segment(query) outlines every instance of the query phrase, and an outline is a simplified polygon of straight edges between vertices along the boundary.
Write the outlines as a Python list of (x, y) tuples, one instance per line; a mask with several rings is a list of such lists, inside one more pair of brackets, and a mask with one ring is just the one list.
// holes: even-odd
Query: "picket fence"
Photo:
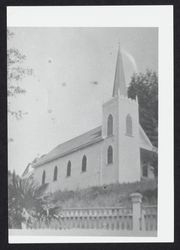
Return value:
[(138, 193), (131, 194), (132, 204), (130, 207), (106, 207), (98, 208), (94, 207), (90, 208), (72, 208), (62, 209), (57, 219), (53, 219), (48, 223), (36, 221), (33, 226), (33, 228), (46, 228), (66, 230), (71, 229), (97, 229), (118, 230), (135, 231), (133, 232), (144, 231), (157, 231), (157, 206), (146, 206), (142, 205), (142, 195)]

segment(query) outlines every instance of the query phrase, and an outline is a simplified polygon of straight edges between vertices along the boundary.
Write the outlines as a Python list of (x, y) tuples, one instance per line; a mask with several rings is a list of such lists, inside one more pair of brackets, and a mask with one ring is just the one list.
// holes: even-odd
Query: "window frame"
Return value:
[(66, 176), (67, 178), (71, 176), (71, 161), (69, 160), (67, 165), (67, 169)]
[(114, 119), (112, 114), (111, 113), (108, 115), (107, 122), (107, 137), (113, 136), (114, 132), (114, 124), (113, 126), (114, 122)]
[(46, 172), (47, 171), (43, 170), (42, 177), (41, 185), (47, 184), (46, 183)]
[(126, 135), (130, 137), (133, 137), (133, 123), (132, 118), (130, 114), (127, 114), (126, 119)]
[[(114, 160), (113, 153), (113, 146), (111, 145), (109, 145), (107, 149), (107, 165), (109, 165), (113, 164)], [(109, 157), (110, 158), (111, 160), (110, 162)], [(111, 149), (111, 152), (109, 152), (110, 151)], [(109, 154), (111, 153), (111, 155)], [(111, 156), (111, 158), (110, 157)]]
[[(87, 171), (87, 159), (86, 155), (83, 155), (82, 161), (81, 170), (82, 173), (86, 173)], [(85, 170), (84, 168), (84, 164), (83, 166), (84, 163), (84, 159), (85, 161)]]
[(54, 168), (53, 181), (53, 182), (57, 181), (58, 177), (57, 179), (58, 175), (58, 167), (56, 165)]

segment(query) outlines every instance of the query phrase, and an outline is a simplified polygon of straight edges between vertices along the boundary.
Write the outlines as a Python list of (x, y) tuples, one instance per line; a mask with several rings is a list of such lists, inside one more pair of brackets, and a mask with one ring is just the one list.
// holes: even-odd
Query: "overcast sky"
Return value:
[(12, 39), (8, 41), (8, 48), (13, 47), (17, 48), (27, 57), (23, 66), (28, 66), (34, 70), (33, 76), (24, 78), (21, 84), (28, 92), (24, 95), (20, 95), (12, 100), (13, 109), (20, 109), (28, 113), (23, 119), (17, 120), (11, 117), (9, 118), (8, 131), (9, 137), (14, 139), (9, 144), (8, 168), (11, 170), (15, 169), (17, 173), (22, 174), (26, 166), (30, 162), (36, 157), (46, 153), (59, 144), (91, 129), (101, 125), (102, 117), (102, 104), (111, 98), (112, 94), (116, 59), (117, 55), (118, 43), (120, 42), (122, 51), (126, 81), (127, 87), (133, 72), (145, 72), (146, 68), (158, 71), (158, 28), (24, 28), (9, 28), (15, 34)]

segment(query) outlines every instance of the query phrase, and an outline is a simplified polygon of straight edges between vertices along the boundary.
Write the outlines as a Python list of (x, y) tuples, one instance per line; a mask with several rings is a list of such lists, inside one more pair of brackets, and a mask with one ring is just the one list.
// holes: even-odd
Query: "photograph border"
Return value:
[[(5, 75), (1, 73), (3, 81), (3, 84), (1, 85), (2, 93), (1, 91), (2, 102), (2, 106), (1, 106), (3, 111), (2, 114), (2, 121), (1, 126), (3, 130), (6, 126), (5, 126), (7, 119), (6, 115), (7, 108), (5, 102), (6, 104), (6, 96), (4, 95), (6, 92), (6, 77)], [(7, 165), (7, 158), (4, 153), (7, 152), (7, 143), (5, 146), (4, 141), (5, 143), (6, 139), (3, 133), (2, 138), (1, 146), (2, 148), (1, 152), (2, 158), (1, 157), (3, 164)], [(4, 10), (6, 9), (2, 9), (1, 12), (1, 18), (2, 22), (1, 23), (1, 27), (3, 30), (4, 32), (4, 28), (6, 25), (6, 20), (4, 20), (5, 15), (6, 17)], [(1, 44), (2, 44), (1, 48), (7, 48), (5, 47), (7, 46), (4, 47), (5, 43), (4, 44), (6, 36), (3, 37), (3, 39), (1, 35)], [(1, 70), (6, 72), (6, 68), (4, 62), (0, 67), (0, 72)], [(177, 80), (178, 73), (177, 72), (177, 65), (176, 62), (174, 66), (176, 69), (175, 79)], [(5, 208), (3, 206), (4, 217), (5, 219), (5, 216), (7, 220), (7, 212)], [(6, 197), (6, 192), (3, 191), (3, 201), (7, 201)], [(177, 100), (178, 95), (178, 91), (175, 92), (175, 97), (174, 101), (176, 102)], [(177, 36), (179, 37), (177, 34), (177, 28), (176, 30), (176, 37), (175, 46), (177, 49)], [(175, 203), (176, 209), (179, 202), (179, 200), (177, 199), (176, 198)], [(3, 179), (2, 183), (5, 185), (7, 184), (7, 180)], [(177, 54), (176, 56), (175, 54), (175, 60), (177, 63), (178, 58)], [(5, 173), (1, 175), (5, 177), (7, 177), (7, 173), (4, 172)], [(3, 52), (3, 57), (5, 60), (5, 51), (1, 51)], [(176, 103), (175, 108), (177, 113), (177, 107), (179, 107)], [(177, 185), (177, 176), (175, 179), (176, 187)], [(177, 125), (175, 121), (175, 129), (177, 129)], [(176, 160), (175, 164), (177, 165), (177, 157)], [(176, 20), (177, 20), (177, 11), (176, 13)], [(7, 202), (3, 203), (6, 204), (7, 204)], [(177, 21), (176, 21), (176, 25), (177, 25)], [(5, 190), (4, 188), (1, 190)], [(2, 169), (1, 172), (3, 173)], [(6, 62), (6, 61), (7, 60), (3, 61)]]

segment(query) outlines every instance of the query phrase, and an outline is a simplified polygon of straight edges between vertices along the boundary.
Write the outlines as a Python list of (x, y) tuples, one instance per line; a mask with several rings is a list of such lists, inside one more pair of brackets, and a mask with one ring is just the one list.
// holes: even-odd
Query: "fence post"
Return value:
[(131, 197), (132, 205), (133, 225), (133, 231), (136, 232), (140, 231), (141, 227), (140, 229), (141, 217), (141, 211), (142, 195), (139, 193), (133, 193), (129, 196)]

